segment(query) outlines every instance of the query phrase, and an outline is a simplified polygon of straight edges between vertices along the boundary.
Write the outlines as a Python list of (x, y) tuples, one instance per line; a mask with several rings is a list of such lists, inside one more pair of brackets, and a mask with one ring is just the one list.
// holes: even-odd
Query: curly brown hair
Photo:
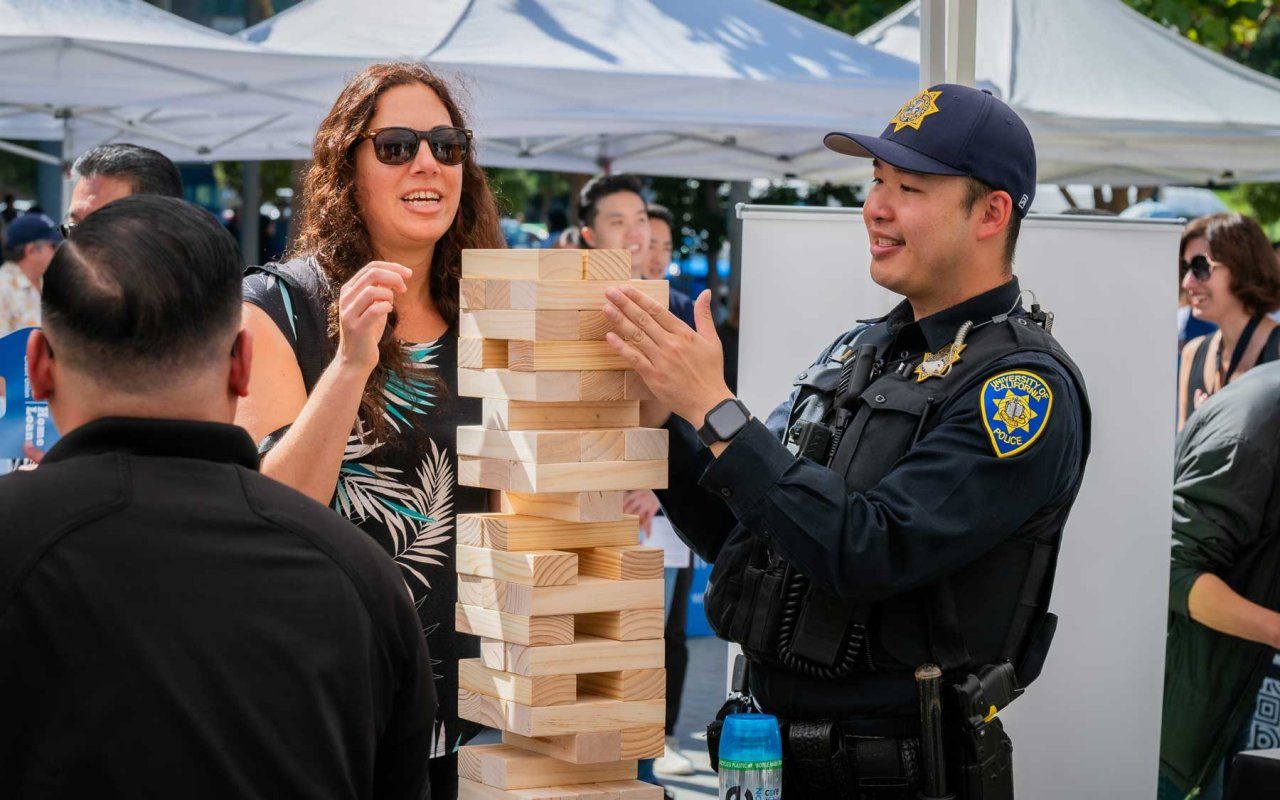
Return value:
[(1212, 259), (1226, 265), (1230, 270), (1230, 290), (1242, 303), (1250, 314), (1266, 314), (1280, 306), (1280, 263), (1265, 233), (1256, 221), (1250, 217), (1239, 213), (1220, 212), (1195, 219), (1184, 229), (1180, 244), (1179, 255), (1184, 258), (1187, 245), (1194, 240), (1202, 237), (1206, 239)]
[[(453, 126), (466, 127), (465, 116), (447, 84), (422, 64), (408, 62), (372, 64), (349, 81), (319, 127), (314, 142), (312, 160), (304, 178), (298, 236), (290, 257), (312, 257), (332, 287), (327, 300), (328, 336), (336, 346), (339, 334), (338, 288), (375, 257), (371, 240), (356, 199), (355, 149), (374, 114), (380, 94), (397, 86), (420, 83), (433, 91), (447, 109)], [(460, 203), (451, 226), (434, 247), (428, 284), (431, 302), (451, 327), (457, 323), (461, 254), (467, 248), (504, 248), (499, 226), (499, 213), (485, 173), (479, 166), (473, 146), (463, 163)], [(384, 419), (382, 394), (385, 383), (395, 375), (407, 374), (408, 361), (402, 345), (394, 336), (396, 314), (392, 311), (379, 345), (380, 358), (366, 385), (359, 414), (375, 438), (385, 438), (389, 426)]]

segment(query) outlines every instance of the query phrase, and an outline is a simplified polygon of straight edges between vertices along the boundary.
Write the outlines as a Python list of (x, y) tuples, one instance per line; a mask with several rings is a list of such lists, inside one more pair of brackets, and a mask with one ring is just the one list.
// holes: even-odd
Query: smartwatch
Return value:
[(704, 423), (698, 431), (699, 438), (707, 446), (720, 442), (730, 441), (749, 421), (750, 415), (744, 404), (736, 398), (729, 398), (718, 404), (706, 415)]

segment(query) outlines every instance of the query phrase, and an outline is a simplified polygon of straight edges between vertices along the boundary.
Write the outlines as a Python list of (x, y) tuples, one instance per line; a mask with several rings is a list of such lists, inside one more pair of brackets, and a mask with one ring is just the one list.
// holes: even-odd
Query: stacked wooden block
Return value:
[(609, 327), (601, 311), (607, 288), (630, 282), (667, 307), (666, 281), (631, 281), (628, 251), (528, 250), (468, 250), (463, 253), (459, 354), (459, 393), (483, 399), (483, 424), (458, 429), (459, 483), (502, 491), (502, 512), (458, 517), (456, 629), (481, 637), (481, 657), (459, 663), (459, 714), (504, 732), (502, 744), (463, 747), (459, 757), (460, 798), (661, 800), (662, 789), (636, 780), (636, 759), (661, 757), (664, 743), (663, 551), (637, 545), (638, 519), (622, 512), (624, 490), (665, 488), (667, 479), (667, 431), (639, 428), (638, 380), (603, 339)]

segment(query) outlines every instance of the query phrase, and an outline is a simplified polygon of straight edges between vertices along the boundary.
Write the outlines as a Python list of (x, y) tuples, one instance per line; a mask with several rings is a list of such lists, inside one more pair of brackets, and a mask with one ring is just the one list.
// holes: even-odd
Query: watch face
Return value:
[(731, 438), (746, 422), (748, 418), (740, 405), (734, 401), (722, 405), (712, 411), (706, 419), (706, 423), (721, 441)]

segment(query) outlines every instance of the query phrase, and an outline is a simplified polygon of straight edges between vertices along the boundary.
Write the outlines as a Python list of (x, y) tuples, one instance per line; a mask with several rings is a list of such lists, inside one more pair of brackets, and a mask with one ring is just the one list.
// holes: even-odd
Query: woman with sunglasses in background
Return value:
[(1261, 227), (1251, 218), (1237, 213), (1218, 213), (1194, 220), (1186, 228), (1181, 239), (1180, 266), (1181, 289), (1185, 292), (1194, 318), (1217, 325), (1218, 332), (1190, 340), (1182, 350), (1178, 399), (1178, 430), (1184, 426), (1188, 417), (1211, 395), (1255, 365), (1280, 358), (1280, 329), (1267, 315), (1280, 305), (1280, 266)]
[(420, 64), (394, 63), (369, 66), (346, 86), (318, 130), (304, 186), (298, 237), (288, 262), (250, 268), (244, 282), (246, 326), (252, 331), (255, 350), (248, 398), (242, 401), (237, 419), (261, 445), (262, 472), (335, 509), (377, 540), (396, 561), (417, 606), (435, 673), (439, 704), (430, 771), (433, 798), (456, 797), (456, 748), (478, 728), (457, 717), (457, 660), (478, 654), (475, 638), (455, 635), (455, 514), (486, 510), (486, 492), (457, 485), (455, 428), (480, 417), (479, 401), (456, 396), (458, 293), (462, 249), (503, 247), (494, 200), (473, 152), (462, 115), (446, 84)]

